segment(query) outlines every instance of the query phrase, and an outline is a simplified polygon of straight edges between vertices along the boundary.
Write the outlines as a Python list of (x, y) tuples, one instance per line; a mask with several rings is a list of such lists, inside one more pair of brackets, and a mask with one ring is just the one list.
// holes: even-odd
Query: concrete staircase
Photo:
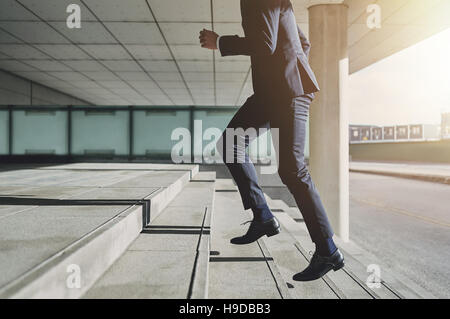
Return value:
[[(198, 172), (198, 166), (153, 165), (145, 164), (74, 164), (35, 169), (12, 169), (1, 172), (0, 185), (1, 194), (0, 201), (0, 268), (2, 275), (0, 279), (0, 298), (80, 298), (125, 251), (132, 242), (138, 237), (144, 226), (154, 220), (184, 187)], [(79, 275), (80, 285), (67, 282), (73, 277)]]
[[(230, 245), (230, 238), (244, 234), (248, 226), (240, 225), (251, 219), (250, 214), (244, 211), (237, 189), (231, 179), (216, 179), (216, 173), (198, 171), (198, 166), (127, 164), (74, 164), (37, 169), (0, 172), (0, 192), (16, 200), (16, 204), (5, 204), (4, 196), (0, 198), (0, 244), (11, 245), (10, 250), (0, 250), (0, 268), (7, 267), (6, 258), (12, 258), (16, 261), (26, 261), (27, 270), (5, 272), (7, 276), (0, 281), (0, 298), (239, 298), (302, 298), (355, 298), (360, 299), (387, 298), (392, 299), (433, 297), (416, 285), (403, 278), (399, 280), (384, 272), (378, 288), (366, 283), (368, 277), (367, 266), (378, 261), (353, 243), (338, 243), (346, 258), (346, 266), (338, 272), (331, 272), (322, 279), (306, 283), (293, 282), (292, 276), (306, 267), (314, 249), (299, 211), (267, 196), (268, 204), (282, 224), (282, 233), (270, 238), (264, 237), (252, 244), (243, 246)], [(74, 265), (79, 269), (80, 287), (74, 287), (68, 283)], [(35, 206), (23, 206), (18, 204), (27, 204), (22, 195), (26, 196)], [(10, 244), (18, 239), (33, 241), (24, 243)]]
[(214, 196), (214, 187), (215, 173), (200, 173), (184, 187), (184, 188), (151, 224), (145, 227), (137, 238), (117, 261), (93, 286), (83, 297), (87, 298), (206, 298), (208, 294), (208, 273), (210, 246), (210, 230)]

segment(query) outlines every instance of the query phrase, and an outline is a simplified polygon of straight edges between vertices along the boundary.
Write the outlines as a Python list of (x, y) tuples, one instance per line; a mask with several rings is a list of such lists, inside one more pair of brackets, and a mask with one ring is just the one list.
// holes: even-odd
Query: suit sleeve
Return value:
[(307, 58), (308, 56), (309, 58), (310, 48), (311, 50), (311, 45), (309, 41), (302, 31), (298, 25), (297, 24), (298, 34), (299, 32), (299, 37), (301, 42), (302, 48)]
[(250, 7), (246, 10), (248, 13), (244, 15), (244, 19), (250, 19), (244, 22), (247, 26), (246, 37), (232, 36), (222, 36), (219, 42), (222, 56), (245, 55), (273, 55), (276, 49), (278, 37), (280, 7), (277, 0), (247, 0), (246, 5)]

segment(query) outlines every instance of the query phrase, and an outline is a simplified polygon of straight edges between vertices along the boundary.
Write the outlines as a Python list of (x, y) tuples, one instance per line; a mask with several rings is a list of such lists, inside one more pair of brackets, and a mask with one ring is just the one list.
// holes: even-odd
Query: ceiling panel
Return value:
[(36, 49), (37, 48), (53, 58), (59, 60), (86, 60), (90, 58), (85, 52), (78, 47), (74, 45), (69, 44), (67, 45), (36, 45)]
[(0, 17), (0, 21), (4, 21), (8, 20), (10, 21), (19, 20), (17, 21), (31, 20), (38, 21), (38, 18), (33, 14), (21, 5), (21, 4), (14, 0), (1, 0), (1, 4)]
[(96, 81), (111, 81), (120, 80), (114, 73), (107, 71), (88, 71), (84, 72), (81, 72), (87, 77)]
[(160, 81), (164, 82), (168, 81), (173, 82), (178, 82), (182, 80), (182, 79), (179, 73), (177, 72), (152, 72), (152, 76), (156, 81)]
[(247, 74), (246, 72), (216, 72), (216, 79), (217, 81), (230, 82), (239, 82), (237, 83), (244, 81)]
[(97, 82), (93, 81), (71, 81), (71, 84), (76, 87), (81, 89), (88, 88), (95, 88), (100, 89), (102, 88)]
[(160, 32), (155, 23), (138, 23), (130, 22), (126, 23), (120, 22), (109, 22), (104, 24), (115, 36), (121, 44), (164, 44), (164, 41), (162, 37)]
[(72, 71), (69, 67), (65, 65), (60, 62), (53, 60), (24, 60), (22, 61), (42, 71)]
[(220, 61), (216, 61), (216, 72), (247, 72), (250, 67), (250, 62), (248, 61), (236, 61), (218, 60)]
[(84, 2), (95, 14), (100, 20), (107, 22), (113, 21), (132, 22), (150, 22), (154, 21), (147, 4), (145, 0), (84, 0)]
[(129, 80), (128, 83), (140, 92), (146, 92), (151, 93), (158, 92), (158, 94), (162, 94), (161, 90), (160, 90), (154, 82), (150, 80), (142, 81), (133, 81)]
[(166, 93), (170, 96), (177, 95), (189, 95), (187, 89), (183, 88), (168, 88), (163, 91)]
[(214, 89), (212, 88), (202, 88), (198, 87), (200, 88), (195, 88), (191, 89), (191, 93), (197, 98), (198, 97), (205, 96), (210, 98), (212, 97), (213, 99), (214, 95)]
[(180, 79), (181, 80), (173, 81), (158, 81), (158, 85), (164, 90), (166, 89), (177, 88), (186, 88), (186, 86), (184, 82)]
[(213, 62), (211, 61), (179, 61), (178, 64), (180, 68), (181, 71), (188, 72), (212, 72), (213, 70)]
[(1, 69), (12, 72), (16, 72), (37, 71), (35, 67), (25, 64), (19, 61), (13, 60), (0, 60), (0, 69)]
[(240, 23), (215, 23), (214, 25), (215, 29), (214, 30), (219, 36), (228, 35), (233, 35), (244, 36), (244, 33), (242, 27)]
[(106, 97), (112, 97), (117, 98), (117, 96), (109, 90), (105, 88), (87, 88), (82, 91), (84, 91), (93, 94)]
[(80, 72), (87, 71), (107, 71), (107, 70), (103, 65), (98, 62), (94, 60), (67, 60), (63, 62), (65, 64)]
[(103, 63), (109, 70), (114, 71), (141, 71), (140, 67), (136, 62), (132, 60), (128, 60), (114, 61), (109, 60), (107, 61), (102, 61)]
[(211, 30), (211, 23), (175, 23), (160, 23), (161, 28), (169, 44), (199, 44), (199, 32), (205, 28)]
[(187, 81), (187, 84), (191, 91), (206, 90), (212, 89), (214, 88), (214, 84), (213, 82), (195, 81)]
[(76, 0), (35, 0), (16, 0), (20, 3), (43, 19), (49, 21), (65, 21), (69, 15), (66, 11), (67, 7), (71, 4), (75, 4), (80, 6), (81, 12), (81, 17), (82, 21), (96, 21), (96, 19), (87, 9), (80, 1)]
[(155, 72), (177, 72), (177, 68), (175, 63), (172, 59), (172, 61), (139, 61), (139, 62), (143, 67), (146, 71)]
[(207, 82), (213, 82), (214, 80), (214, 74), (210, 72), (183, 72), (183, 75), (186, 81), (193, 81), (198, 82), (202, 81)]
[(170, 45), (171, 50), (172, 50), (174, 55), (177, 60), (212, 60), (213, 58), (213, 53), (209, 50), (207, 50), (202, 48), (198, 45)]
[(134, 57), (135, 59), (140, 60), (166, 60), (171, 59), (170, 52), (165, 44), (163, 45), (124, 45)]
[(123, 89), (129, 89), (129, 85), (126, 82), (122, 81), (99, 81), (98, 83), (105, 88), (114, 89), (122, 88)]
[(7, 55), (16, 59), (48, 59), (48, 55), (45, 54), (36, 49), (29, 45), (23, 44), (12, 44), (10, 45), (1, 45), (0, 48), (0, 52), (1, 52)]
[(148, 81), (149, 79), (149, 77), (147, 73), (140, 71), (126, 71), (124, 72), (120, 71), (115, 73), (122, 79), (128, 82), (131, 81)]
[(241, 23), (242, 19), (240, 9), (240, 0), (213, 0), (213, 4), (214, 20), (216, 22), (234, 22)]
[(155, 15), (159, 22), (206, 22), (211, 21), (211, 15), (210, 0), (187, 0), (179, 1), (157, 0), (148, 0)]
[(106, 44), (102, 45), (81, 45), (79, 46), (94, 58), (101, 60), (122, 60), (131, 59), (130, 55), (127, 52), (121, 45), (109, 45)]
[(162, 105), (160, 106), (169, 105), (173, 105), (173, 104), (169, 98), (164, 95), (154, 95), (156, 96), (152, 96), (151, 99), (154, 105)]
[(9, 43), (10, 44), (20, 43), (24, 42), (20, 40), (4, 31), (0, 29), (0, 43), (4, 43), (5, 44)]
[(68, 39), (72, 42), (78, 44), (116, 44), (117, 42), (111, 34), (105, 29), (101, 23), (97, 22), (87, 22), (83, 23), (80, 29), (68, 29), (65, 22), (51, 22), (50, 24), (60, 32)]
[(85, 81), (89, 79), (85, 77), (85, 76), (77, 72), (48, 72), (48, 74), (65, 81)]
[(29, 22), (7, 21), (0, 21), (0, 28), (5, 30), (27, 43), (42, 44), (65, 44), (69, 42), (56, 31), (49, 26), (43, 22)]

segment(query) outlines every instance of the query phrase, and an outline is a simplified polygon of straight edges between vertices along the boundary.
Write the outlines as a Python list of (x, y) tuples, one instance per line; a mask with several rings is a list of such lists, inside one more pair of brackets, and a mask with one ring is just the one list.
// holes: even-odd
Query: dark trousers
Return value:
[(314, 95), (309, 94), (303, 96), (287, 99), (279, 99), (275, 101), (266, 100), (260, 100), (254, 95), (249, 98), (232, 119), (227, 128), (234, 129), (233, 143), (227, 142), (231, 137), (224, 132), (218, 144), (218, 150), (222, 152), (223, 158), (238, 187), (245, 209), (249, 209), (267, 203), (262, 190), (258, 183), (256, 171), (246, 151), (249, 145), (257, 136), (252, 134), (248, 135), (249, 129), (254, 128), (258, 134), (261, 128), (279, 128), (279, 143), (274, 141), (275, 148), (278, 153), (278, 172), (282, 181), (293, 195), (302, 214), (313, 242), (322, 241), (333, 236), (333, 232), (328, 220), (325, 210), (305, 163), (304, 153), (306, 130), (306, 124), (309, 114), (309, 108)]

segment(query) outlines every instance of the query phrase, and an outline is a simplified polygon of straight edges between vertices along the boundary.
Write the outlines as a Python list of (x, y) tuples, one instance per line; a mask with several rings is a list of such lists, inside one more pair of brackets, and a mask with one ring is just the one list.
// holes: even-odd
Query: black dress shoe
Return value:
[(265, 222), (253, 220), (247, 232), (244, 236), (238, 237), (231, 239), (230, 243), (237, 245), (242, 245), (252, 243), (256, 241), (263, 236), (266, 235), (269, 237), (279, 234), (281, 230), (280, 225), (277, 219), (274, 216), (273, 218)]
[(308, 267), (301, 272), (293, 276), (293, 280), (298, 281), (310, 281), (318, 279), (322, 277), (326, 274), (331, 270), (336, 271), (344, 267), (344, 257), (342, 253), (337, 249), (330, 257), (319, 256), (316, 251), (313, 256)]

